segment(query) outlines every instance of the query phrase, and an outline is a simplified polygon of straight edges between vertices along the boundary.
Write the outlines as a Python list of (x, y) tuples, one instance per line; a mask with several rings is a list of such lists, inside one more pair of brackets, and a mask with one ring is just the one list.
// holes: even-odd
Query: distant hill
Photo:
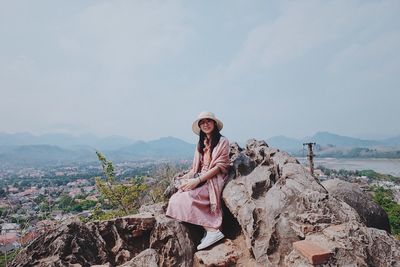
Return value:
[(400, 135), (398, 136), (397, 136), (389, 138), (383, 140), (381, 141), (387, 145), (400, 145)]
[(65, 149), (57, 146), (47, 145), (24, 145), (20, 146), (0, 146), (0, 165), (26, 166), (47, 165), (55, 165), (69, 163), (76, 163), (92, 161), (96, 160), (96, 157), (94, 149), (87, 148)]
[[(76, 136), (65, 134), (49, 134), (38, 136), (27, 133), (18, 133), (14, 134), (0, 133), (0, 165), (50, 165), (76, 162), (81, 163), (97, 161), (95, 150), (100, 150), (110, 159), (114, 161), (123, 161), (128, 160), (132, 161), (148, 159), (154, 160), (165, 159), (192, 159), (195, 145), (174, 137), (165, 137), (147, 142), (143, 141), (136, 141), (132, 139), (120, 136), (112, 136), (101, 138), (94, 135), (84, 135)], [(303, 142), (317, 142), (315, 152), (322, 157), (399, 157), (400, 152), (400, 136), (379, 140), (367, 140), (344, 136), (326, 132), (318, 132), (314, 136), (301, 139), (292, 138), (284, 136), (276, 136), (266, 140), (269, 145), (289, 152), (295, 155), (303, 155)]]
[(88, 146), (99, 149), (106, 150), (118, 149), (136, 142), (136, 140), (130, 138), (119, 136), (112, 136), (101, 138), (95, 135), (90, 134), (80, 135), (76, 136), (68, 134), (46, 134), (37, 136), (29, 133), (16, 133), (12, 134), (6, 133), (0, 133), (0, 146), (9, 146), (32, 145), (51, 145), (60, 147), (67, 148), (71, 146)]
[(122, 148), (133, 144), (138, 141), (126, 137), (113, 135), (114, 136), (109, 136), (104, 138), (98, 139), (92, 146), (96, 148), (96, 149), (107, 150), (114, 150)]
[(304, 141), (309, 142), (315, 142), (320, 145), (332, 145), (342, 147), (366, 147), (379, 145), (383, 145), (383, 142), (379, 141), (371, 140), (366, 140), (362, 139), (339, 135), (327, 132), (317, 132), (314, 136), (310, 137), (304, 139)]
[(155, 158), (159, 159), (164, 158), (184, 158), (188, 159), (192, 158), (194, 153), (195, 145), (186, 142), (180, 139), (172, 137), (165, 137), (157, 140), (147, 142), (139, 141), (132, 145), (117, 150), (110, 153), (113, 158), (118, 159), (132, 159)]
[(314, 142), (318, 145), (314, 148), (317, 155), (323, 157), (359, 157), (366, 158), (364, 157), (398, 158), (400, 154), (400, 136), (389, 138), (382, 140), (368, 140), (345, 136), (327, 132), (318, 132), (311, 137), (307, 137), (300, 139), (291, 138), (284, 136), (277, 136), (267, 139), (267, 143), (271, 146), (279, 148), (299, 156), (303, 155), (303, 143), (308, 142)]
[[(0, 166), (10, 165), (19, 166), (50, 165), (72, 163), (84, 163), (97, 161), (95, 151), (99, 150), (105, 154), (107, 158), (114, 161), (137, 160), (151, 159), (151, 160), (174, 159), (192, 159), (194, 151), (195, 145), (173, 137), (166, 137), (147, 142), (139, 141), (130, 144), (130, 139), (126, 139), (122, 137), (111, 137), (100, 139), (104, 143), (98, 147), (94, 147), (87, 145), (81, 145), (59, 146), (46, 144), (42, 145), (35, 144), (25, 145), (0, 145)], [(58, 142), (68, 140), (59, 136), (51, 140)], [(124, 146), (127, 142), (129, 145)]]

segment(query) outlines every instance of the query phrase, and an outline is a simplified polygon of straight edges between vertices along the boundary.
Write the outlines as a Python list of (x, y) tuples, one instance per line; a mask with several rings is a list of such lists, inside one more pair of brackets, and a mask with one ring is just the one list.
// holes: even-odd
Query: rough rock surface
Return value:
[[(306, 259), (293, 249), (293, 242), (305, 239), (315, 240), (320, 246), (330, 248), (333, 254), (327, 265), (346, 265), (354, 264), (358, 266), (393, 266), (393, 262), (400, 262), (400, 242), (389, 235), (384, 231), (366, 227), (355, 210), (345, 202), (331, 196), (325, 188), (299, 164), (297, 160), (286, 153), (269, 147), (264, 143), (251, 139), (244, 150), (235, 149), (232, 156), (232, 165), (236, 167), (223, 192), (223, 199), (226, 205), (240, 225), (248, 246), (258, 263), (264, 266), (297, 266), (307, 263)], [(337, 236), (328, 236), (330, 227), (344, 224), (348, 225), (343, 236), (343, 240), (339, 241)], [(384, 248), (384, 244), (390, 244), (391, 248)]]
[(159, 261), (159, 257), (157, 251), (153, 249), (146, 249), (129, 261), (119, 266), (126, 267), (141, 267), (145, 266), (148, 267), (158, 267)]
[(194, 267), (201, 267), (222, 266), (235, 266), (238, 260), (241, 255), (240, 252), (233, 242), (229, 239), (225, 239), (224, 243), (220, 243), (206, 250), (199, 251), (194, 254)]
[(373, 201), (369, 195), (365, 193), (355, 184), (345, 181), (338, 179), (327, 180), (321, 183), (328, 190), (329, 194), (336, 197), (341, 200), (345, 202), (357, 211), (362, 221), (366, 226), (380, 229), (385, 230), (390, 233), (390, 226), (388, 216), (384, 210), (377, 204)]
[[(187, 226), (160, 214), (156, 210), (153, 215), (149, 212), (110, 220), (85, 224), (79, 221), (67, 222), (39, 237), (31, 244), (20, 252), (10, 266), (90, 266), (94, 265), (117, 266), (127, 263), (125, 266), (151, 266), (156, 262), (161, 266), (191, 266), (194, 252), (194, 246), (189, 234)], [(153, 257), (153, 253), (148, 251), (144, 253), (149, 247), (157, 252), (158, 257)]]
[(400, 242), (385, 231), (373, 228), (366, 227), (356, 210), (345, 202), (333, 196), (291, 156), (275, 148), (271, 148), (263, 141), (253, 140), (248, 141), (246, 148), (241, 148), (235, 143), (231, 145), (231, 170), (223, 192), (224, 212), (223, 231), (228, 238), (206, 250), (195, 253), (195, 247), (199, 242), (201, 234), (198, 227), (178, 222), (165, 216), (165, 203), (141, 208), (140, 214), (106, 221), (84, 224), (80, 222), (69, 222), (41, 236), (20, 252), (11, 266), (90, 266), (94, 265), (109, 266), (194, 266), (268, 266), (311, 266), (307, 258), (293, 247), (293, 243), (300, 240), (307, 240), (321, 248), (331, 251), (332, 255), (323, 266), (399, 266), (400, 258)]

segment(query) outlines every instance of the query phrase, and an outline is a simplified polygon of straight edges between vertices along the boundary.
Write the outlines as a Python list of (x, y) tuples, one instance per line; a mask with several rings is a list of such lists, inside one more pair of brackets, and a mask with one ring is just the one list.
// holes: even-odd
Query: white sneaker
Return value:
[(200, 241), (200, 243), (203, 242), (207, 234), (207, 231), (205, 231), (203, 236)]
[(201, 250), (210, 246), (214, 244), (220, 240), (224, 238), (224, 236), (222, 232), (218, 230), (218, 231), (211, 232), (207, 231), (207, 233), (205, 237), (202, 241), (197, 247), (198, 250)]

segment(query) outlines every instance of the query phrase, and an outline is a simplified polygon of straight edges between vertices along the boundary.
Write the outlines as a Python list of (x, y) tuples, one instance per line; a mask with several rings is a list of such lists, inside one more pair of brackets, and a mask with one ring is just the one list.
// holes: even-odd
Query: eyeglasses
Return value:
[(201, 120), (200, 120), (198, 124), (199, 124), (200, 127), (202, 124), (208, 123), (206, 124), (211, 123), (214, 121), (210, 119), (203, 119)]

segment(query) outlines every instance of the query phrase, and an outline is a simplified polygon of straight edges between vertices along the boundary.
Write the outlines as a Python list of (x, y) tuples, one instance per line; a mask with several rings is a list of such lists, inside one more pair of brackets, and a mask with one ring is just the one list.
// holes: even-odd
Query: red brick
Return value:
[(327, 262), (332, 255), (332, 253), (327, 249), (323, 248), (316, 244), (310, 241), (306, 240), (301, 240), (303, 241), (298, 241), (293, 243), (293, 247), (298, 250), (301, 254), (307, 258), (311, 264), (322, 264)]

